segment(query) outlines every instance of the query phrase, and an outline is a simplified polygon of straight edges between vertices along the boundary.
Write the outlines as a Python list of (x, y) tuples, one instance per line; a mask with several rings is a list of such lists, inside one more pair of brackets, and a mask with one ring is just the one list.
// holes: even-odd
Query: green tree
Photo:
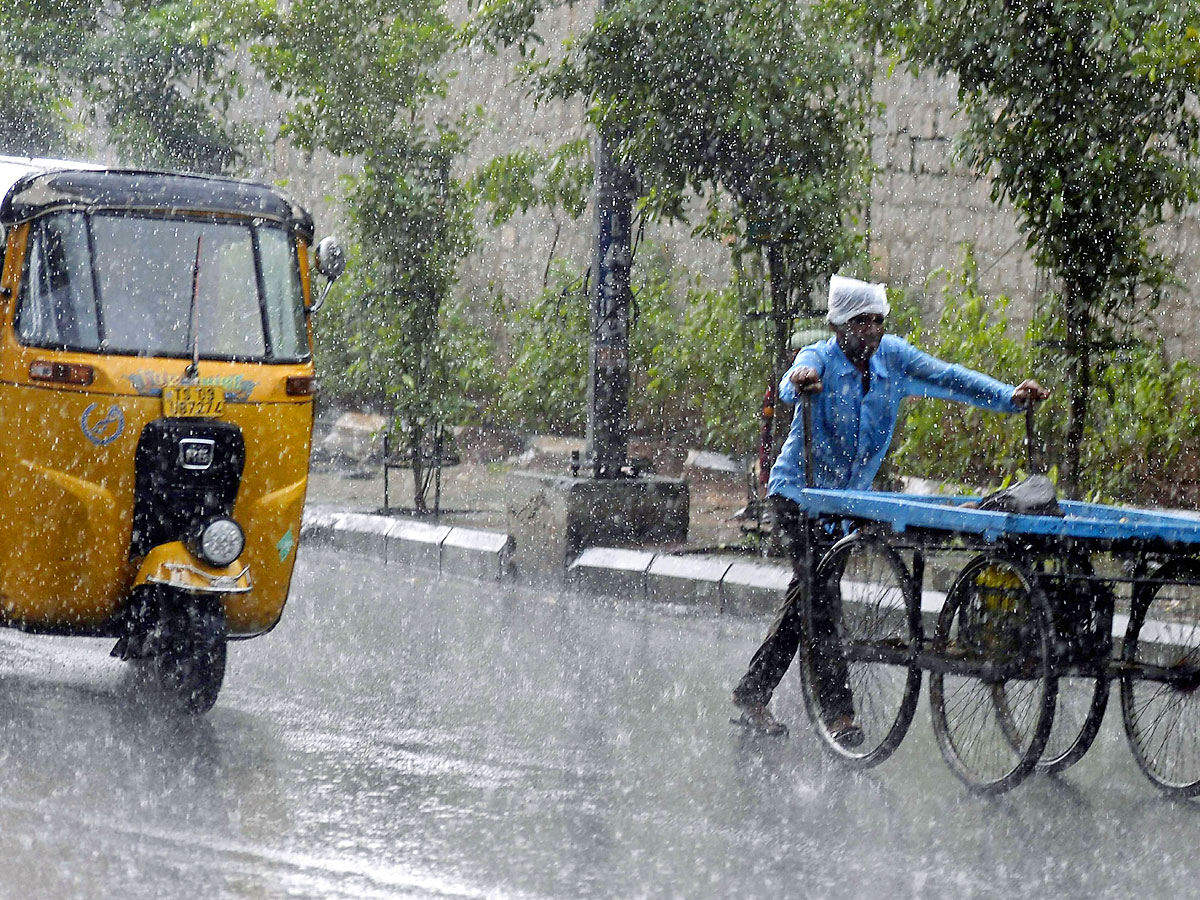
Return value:
[(440, 452), (446, 427), (463, 409), (453, 367), (440, 333), (441, 314), (455, 282), (456, 266), (472, 244), (472, 206), (452, 168), (466, 146), (464, 122), (438, 117), (431, 105), (444, 94), (449, 77), (443, 62), (456, 32), (440, 3), (423, 0), (362, 0), (333, 4), (280, 6), (272, 0), (245, 0), (238, 16), (254, 33), (253, 55), (276, 88), (293, 103), (283, 131), (302, 148), (323, 148), (361, 163), (360, 174), (351, 180), (346, 198), (358, 253), (357, 294), (346, 299), (344, 308), (362, 327), (346, 337), (354, 358), (346, 377), (368, 389), (381, 386), (414, 475), (414, 505), (423, 513), (432, 469), (428, 462)]
[(74, 82), (71, 77), (73, 66), (62, 63), (75, 61), (85, 37), (95, 26), (94, 4), (81, 0), (46, 5), (35, 0), (14, 0), (0, 6), (0, 140), (6, 153), (21, 155), (50, 155), (68, 151), (72, 144), (68, 98)]
[(1068, 402), (1062, 475), (1067, 492), (1077, 494), (1084, 480), (1081, 464), (1100, 347), (1111, 346), (1114, 335), (1154, 303), (1172, 275), (1169, 260), (1153, 242), (1154, 231), (1169, 214), (1195, 202), (1200, 174), (1195, 157), (1200, 130), (1196, 106), (1200, 72), (1197, 65), (1194, 5), (1163, 0), (828, 0), (855, 29), (908, 63), (914, 71), (925, 68), (956, 79), (965, 126), (956, 143), (963, 162), (991, 179), (993, 200), (1011, 202), (1036, 261), (1056, 276), (1061, 286), (1055, 313), (1061, 325)]
[(13, 68), (5, 67), (0, 61), (0, 143), (6, 155), (29, 156), (52, 156), (68, 152), (72, 146), (70, 131), (70, 120), (63, 108), (63, 101), (53, 88), (27, 73)]
[[(0, 5), (0, 138), (7, 153), (49, 155), (80, 150), (80, 120), (103, 119), (109, 137), (127, 163), (222, 173), (235, 167), (249, 130), (230, 124), (226, 112), (238, 85), (227, 60), (227, 43), (216, 2), (156, 2), (137, 0), (99, 4), (70, 0), (46, 3), (35, 0), (16, 0)], [(84, 101), (80, 107), (71, 102), (75, 96)]]
[[(703, 289), (695, 283), (684, 284), (683, 311), (679, 320), (678, 303), (661, 303), (672, 319), (656, 328), (659, 337), (645, 351), (645, 373), (633, 406), (633, 413), (644, 421), (659, 422), (664, 437), (675, 441), (686, 437), (693, 445), (740, 456), (757, 443), (761, 422), (761, 398), (773, 376), (770, 349), (759, 328), (743, 315), (742, 299), (736, 283), (717, 289)], [(674, 293), (681, 289), (673, 283), (663, 288)]]
[(228, 59), (235, 40), (218, 0), (127, 0), (98, 7), (97, 26), (82, 45), (78, 67), (79, 84), (85, 96), (103, 111), (108, 136), (127, 164), (220, 174), (235, 171), (253, 138), (250, 126), (233, 121), (229, 113), (230, 103), (240, 90), (238, 75)]
[[(592, 97), (590, 117), (600, 131), (618, 138), (622, 156), (638, 176), (647, 208), (673, 218), (684, 218), (687, 196), (705, 197), (709, 207), (708, 231), (730, 241), (735, 253), (766, 245), (778, 368), (786, 366), (789, 338), (798, 306), (809, 294), (814, 276), (834, 270), (854, 258), (859, 239), (852, 226), (866, 192), (868, 83), (848, 47), (809, 15), (807, 3), (774, 0), (626, 0), (608, 8), (561, 62), (544, 69), (541, 89), (558, 97)], [(733, 200), (727, 215), (721, 209), (724, 200)]]
[[(773, 363), (783, 366), (794, 318), (808, 297), (815, 275), (840, 268), (859, 253), (856, 214), (865, 197), (868, 168), (866, 114), (869, 109), (868, 79), (849, 48), (808, 14), (809, 4), (798, 0), (616, 0), (599, 8), (594, 22), (563, 48), (544, 49), (537, 28), (546, 0), (490, 0), (480, 6), (470, 32), (486, 46), (516, 46), (526, 59), (524, 73), (538, 102), (585, 100), (589, 120), (615, 143), (617, 159), (633, 173), (641, 215), (693, 222), (698, 233), (726, 241), (735, 256), (757, 253), (766, 246), (771, 289), (766, 311), (775, 321)], [(696, 221), (694, 198), (701, 198), (708, 213)]]
[[(582, 280), (560, 260), (550, 266), (548, 286), (531, 302), (517, 304), (507, 317), (511, 323), (508, 355), (498, 397), (498, 412), (508, 423), (521, 429), (544, 430), (559, 434), (583, 434), (586, 417), (588, 334), (588, 307), (581, 294)], [(631, 369), (637, 362), (631, 359)]]
[(589, 149), (586, 140), (578, 139), (566, 142), (548, 151), (525, 148), (497, 157), (480, 167), (471, 178), (470, 188), (489, 212), (488, 222), (495, 227), (535, 208), (548, 211), (555, 228), (543, 276), (543, 288), (548, 286), (563, 222), (558, 214), (563, 211), (569, 219), (578, 219), (587, 208), (592, 190), (593, 172), (587, 157)]
[[(638, 318), (630, 348), (631, 420), (643, 436), (689, 442), (724, 452), (745, 452), (759, 429), (757, 402), (769, 378), (764, 342), (744, 316), (736, 285), (710, 290), (668, 268), (664, 255), (651, 248), (648, 264), (640, 267), (633, 287)], [(545, 429), (564, 434), (582, 434), (585, 422), (588, 310), (580, 295), (582, 284), (578, 274), (560, 260), (550, 269), (551, 284), (535, 302), (519, 305), (511, 313), (510, 358), (500, 385), (498, 414), (509, 423), (521, 428)]]

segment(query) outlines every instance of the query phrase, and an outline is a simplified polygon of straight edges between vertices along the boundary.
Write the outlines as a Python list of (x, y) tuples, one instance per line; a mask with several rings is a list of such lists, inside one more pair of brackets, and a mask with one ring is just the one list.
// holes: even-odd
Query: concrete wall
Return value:
[[(1007, 294), (1015, 299), (1015, 317), (1025, 319), (1035, 299), (1052, 285), (1025, 249), (1011, 209), (998, 207), (989, 200), (990, 183), (952, 162), (951, 142), (961, 128), (954, 83), (928, 76), (916, 79), (903, 72), (875, 79), (875, 98), (885, 104), (885, 111), (873, 130), (873, 156), (879, 171), (874, 186), (871, 211), (873, 264), (876, 276), (920, 291), (937, 269), (956, 265), (963, 242), (974, 243), (983, 287), (991, 294)], [(1180, 282), (1146, 324), (1165, 339), (1170, 352), (1200, 361), (1200, 221), (1194, 208), (1165, 225), (1159, 236), (1160, 246), (1177, 259), (1176, 271)]]
[(873, 126), (872, 152), (878, 173), (873, 186), (871, 212), (871, 246), (874, 276), (894, 284), (906, 285), (915, 292), (936, 295), (938, 285), (930, 280), (939, 269), (957, 267), (964, 243), (974, 243), (983, 285), (987, 293), (1009, 295), (1026, 304), (1043, 288), (1041, 275), (1024, 249), (1012, 211), (999, 209), (988, 199), (989, 183), (952, 164), (951, 141), (957, 129), (955, 91), (951, 85), (931, 79), (916, 80), (901, 71), (892, 77), (875, 77), (875, 96), (885, 107)]
[[(960, 127), (954, 85), (931, 77), (915, 79), (900, 70), (888, 76), (886, 63), (879, 63), (874, 81), (876, 98), (886, 106), (873, 128), (873, 155), (879, 171), (872, 188), (870, 220), (873, 275), (924, 297), (923, 306), (931, 313), (939, 300), (934, 272), (957, 265), (964, 241), (974, 243), (983, 287), (992, 295), (1007, 294), (1014, 298), (1013, 318), (1024, 320), (1049, 283), (1026, 252), (1011, 210), (998, 208), (988, 199), (989, 183), (954, 165), (950, 157), (951, 140)], [(461, 51), (450, 63), (457, 75), (446, 105), (451, 110), (479, 104), (478, 133), (464, 167), (468, 171), (496, 156), (525, 146), (546, 149), (564, 140), (589, 135), (580, 103), (535, 105), (515, 76), (519, 57), (515, 50), (495, 57), (476, 49)], [(519, 304), (528, 301), (540, 292), (550, 255), (561, 258), (582, 275), (590, 260), (591, 215), (575, 222), (546, 211), (534, 211), (496, 228), (482, 228), (480, 244), (461, 270), (460, 288), (482, 307), (495, 290)], [(1149, 324), (1166, 338), (1170, 351), (1200, 360), (1200, 220), (1194, 210), (1163, 229), (1161, 245), (1178, 256), (1181, 282)], [(312, 159), (277, 140), (255, 167), (257, 176), (284, 183), (314, 211), (321, 234), (344, 229), (336, 201), (338, 174), (353, 171), (355, 165), (319, 155)], [(647, 237), (662, 244), (671, 263), (718, 282), (727, 277), (728, 256), (725, 247), (692, 237), (684, 227), (649, 228)], [(592, 21), (595, 5), (586, 2), (557, 9), (540, 28), (550, 48)], [(260, 86), (255, 86), (238, 112), (270, 130), (281, 114), (281, 104)], [(458, 18), (466, 18), (465, 5), (459, 3)]]

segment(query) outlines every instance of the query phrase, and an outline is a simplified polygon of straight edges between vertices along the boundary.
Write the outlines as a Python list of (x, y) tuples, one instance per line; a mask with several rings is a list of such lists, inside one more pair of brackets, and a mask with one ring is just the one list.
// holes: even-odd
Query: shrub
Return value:
[(498, 418), (516, 428), (562, 434), (582, 434), (586, 425), (587, 366), (589, 343), (588, 304), (580, 279), (561, 262), (552, 269), (549, 287), (534, 302), (511, 311), (508, 330), (510, 355), (497, 366), (502, 371), (495, 403)]
[[(1023, 425), (1008, 416), (936, 399), (918, 399), (907, 402), (892, 461), (899, 474), (978, 485), (999, 481), (1019, 470), (1023, 463)], [(979, 289), (973, 255), (968, 250), (959, 273), (945, 273), (942, 291), (943, 309), (935, 330), (929, 333), (918, 325), (909, 337), (911, 342), (938, 357), (1016, 384), (1030, 371), (1028, 343), (1011, 335), (1008, 320), (1009, 299), (1005, 296), (990, 304)]]
[[(757, 437), (759, 404), (768, 379), (767, 350), (758, 327), (744, 321), (736, 288), (706, 289), (693, 281), (681, 290), (662, 256), (647, 251), (635, 274), (630, 353), (630, 432), (727, 452), (748, 451)], [(580, 434), (585, 430), (588, 351), (588, 299), (579, 276), (560, 264), (552, 271), (551, 286), (535, 302), (511, 311), (507, 335), (510, 353), (503, 363), (496, 400), (497, 418), (522, 429)]]
[[(1147, 504), (1200, 506), (1200, 367), (1186, 361), (1170, 361), (1160, 343), (1130, 337), (1115, 346), (1096, 373), (1083, 454), (1081, 493), (1084, 499)], [(944, 305), (935, 331), (915, 331), (912, 341), (937, 356), (987, 373), (1014, 384), (1027, 377), (1035, 377), (1054, 392), (1036, 414), (1037, 429), (1054, 476), (1064, 453), (1067, 393), (1061, 386), (1066, 366), (1046, 317), (1035, 316), (1023, 335), (1015, 335), (1008, 318), (1008, 297), (989, 302), (979, 290), (972, 256), (968, 251), (960, 272), (946, 275), (942, 290)], [(932, 399), (909, 403), (897, 435), (893, 462), (899, 473), (991, 488), (1025, 474), (1024, 424), (1018, 419)]]

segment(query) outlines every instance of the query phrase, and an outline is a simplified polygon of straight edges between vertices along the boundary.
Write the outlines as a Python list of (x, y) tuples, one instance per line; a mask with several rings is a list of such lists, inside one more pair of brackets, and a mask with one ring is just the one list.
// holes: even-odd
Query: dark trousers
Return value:
[[(793, 575), (775, 620), (763, 643), (753, 656), (748, 670), (734, 690), (735, 701), (742, 704), (768, 703), (796, 654), (803, 634), (804, 598), (808, 589), (804, 560), (803, 520), (796, 502), (774, 495), (775, 522), (793, 566)], [(823, 718), (828, 722), (854, 714), (852, 695), (848, 683), (848, 672), (838, 637), (840, 613), (840, 594), (835, 583), (829, 591), (820, 591), (812, 607), (813, 640), (811, 649), (815, 680)], [(813, 567), (834, 542), (834, 537), (819, 533), (814, 535)]]

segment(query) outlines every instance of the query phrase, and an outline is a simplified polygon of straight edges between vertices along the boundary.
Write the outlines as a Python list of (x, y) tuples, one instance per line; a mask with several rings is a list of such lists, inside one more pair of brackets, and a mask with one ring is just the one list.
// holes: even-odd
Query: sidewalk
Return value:
[[(489, 463), (467, 462), (443, 470), (439, 515), (418, 517), (412, 513), (411, 471), (393, 469), (389, 474), (390, 515), (383, 516), (384, 486), (381, 467), (353, 469), (329, 467), (311, 474), (305, 514), (304, 541), (329, 545), (380, 560), (384, 565), (413, 566), (445, 575), (490, 580), (529, 580), (511, 567), (512, 543), (506, 532), (506, 478), (511, 470), (519, 468), (569, 475), (569, 451)], [(592, 594), (689, 605), (719, 613), (755, 615), (772, 613), (778, 604), (792, 572), (786, 561), (760, 557), (756, 536), (745, 532), (734, 515), (747, 504), (746, 487), (736, 475), (689, 470), (690, 515), (688, 541), (683, 545), (587, 549), (565, 569), (560, 587)]]
[[(506, 531), (505, 484), (508, 471), (518, 468), (569, 475), (569, 457), (558, 458), (543, 455), (525, 466), (511, 461), (487, 463), (466, 462), (443, 470), (439, 516), (420, 517), (427, 523), (454, 525), (493, 531)], [(698, 476), (694, 473), (688, 477), (690, 496), (690, 517), (687, 549), (696, 550), (738, 545), (753, 546), (753, 537), (742, 532), (740, 522), (732, 518), (747, 502), (747, 487), (726, 476), (712, 475)], [(384, 504), (384, 486), (381, 466), (356, 470), (340, 467), (313, 472), (310, 477), (307, 505), (368, 513), (382, 513)], [(412, 477), (410, 471), (393, 469), (389, 474), (389, 499), (392, 516), (414, 518)], [(432, 507), (434, 497), (432, 485), (426, 501)]]
[[(515, 467), (536, 468), (558, 475), (567, 474), (567, 458), (545, 457), (497, 463), (465, 463), (444, 471), (442, 486), (442, 515), (417, 517), (399, 508), (411, 502), (411, 484), (402, 476), (391, 485), (392, 515), (382, 515), (383, 480), (381, 471), (329, 469), (312, 473), (302, 529), (302, 544), (330, 546), (343, 553), (373, 561), (396, 572), (401, 580), (415, 569), (439, 577), (465, 579), (485, 590), (487, 584), (522, 582), (557, 593), (562, 590), (637, 603), (667, 603), (717, 615), (768, 617), (778, 608), (791, 576), (791, 567), (783, 559), (767, 559), (755, 552), (755, 539), (744, 533), (734, 515), (747, 501), (736, 476), (697, 476), (691, 480), (690, 531), (686, 546), (588, 547), (552, 579), (516, 570), (513, 560), (514, 541), (506, 529), (506, 477)], [(965, 561), (963, 554), (952, 553), (926, 567), (921, 607), (927, 634), (932, 632), (950, 584)], [(1113, 634), (1118, 647), (1125, 631), (1125, 615), (1116, 615)]]

